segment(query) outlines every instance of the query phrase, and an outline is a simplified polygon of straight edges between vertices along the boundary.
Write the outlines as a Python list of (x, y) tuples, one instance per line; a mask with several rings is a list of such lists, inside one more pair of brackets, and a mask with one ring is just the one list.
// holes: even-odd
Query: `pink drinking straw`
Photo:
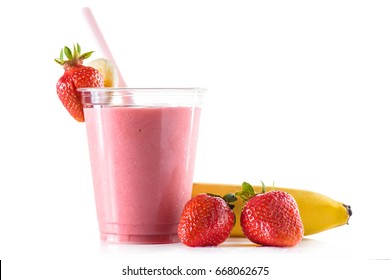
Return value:
[(118, 86), (121, 87), (126, 87), (126, 84), (120, 71), (111, 52), (97, 23), (90, 8), (85, 6), (82, 10), (84, 16), (89, 24), (90, 28), (91, 28), (98, 43), (99, 44), (104, 56), (113, 63), (113, 64), (116, 69), (118, 74), (119, 82)]

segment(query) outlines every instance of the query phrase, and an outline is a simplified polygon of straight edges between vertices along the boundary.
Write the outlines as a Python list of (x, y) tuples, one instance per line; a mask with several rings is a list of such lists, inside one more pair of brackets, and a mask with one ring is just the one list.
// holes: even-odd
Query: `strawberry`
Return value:
[(233, 206), (227, 203), (236, 200), (236, 196), (232, 198), (227, 196), (222, 197), (210, 194), (203, 193), (194, 197), (185, 204), (178, 227), (178, 235), (182, 243), (190, 247), (195, 247), (216, 246), (222, 243), (228, 238), (235, 222), (235, 216), (232, 210)]
[(246, 201), (241, 213), (241, 225), (244, 235), (250, 240), (255, 243), (267, 246), (280, 246), (278, 247), (294, 246), (302, 240), (303, 236), (303, 226), (296, 201), (291, 195), (283, 191), (277, 190), (266, 192), (263, 183), (263, 193), (255, 194), (252, 186), (244, 181), (242, 191), (235, 194), (241, 197)]
[[(74, 48), (73, 52), (66, 46), (60, 51), (60, 58), (55, 60), (58, 64), (62, 65), (65, 71), (62, 77), (58, 81), (56, 87), (58, 96), (65, 107), (72, 116), (75, 119), (80, 122), (84, 122), (84, 118), (83, 107), (81, 101), (81, 95), (76, 89), (86, 87), (104, 87), (104, 79), (98, 70), (88, 66), (83, 66), (83, 60), (91, 56), (93, 52), (89, 52), (82, 54), (78, 43)], [(68, 60), (63, 59), (64, 53)]]

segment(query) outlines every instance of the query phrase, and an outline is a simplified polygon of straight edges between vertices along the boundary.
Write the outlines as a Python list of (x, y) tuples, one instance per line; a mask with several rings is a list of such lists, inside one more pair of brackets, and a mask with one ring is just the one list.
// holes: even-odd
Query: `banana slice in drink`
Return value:
[(104, 87), (118, 87), (119, 82), (119, 78), (117, 70), (114, 66), (112, 62), (104, 58), (97, 58), (99, 59), (91, 60), (87, 65), (92, 67), (96, 69), (103, 75), (104, 79)]

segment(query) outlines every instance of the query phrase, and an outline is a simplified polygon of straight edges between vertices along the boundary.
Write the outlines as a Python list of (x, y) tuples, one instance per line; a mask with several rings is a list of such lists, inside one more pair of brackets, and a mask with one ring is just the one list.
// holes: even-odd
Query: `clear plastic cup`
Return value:
[(85, 117), (95, 198), (101, 240), (115, 242), (142, 243), (171, 243), (178, 242), (177, 227), (184, 204), (191, 198), (194, 167), (202, 100), (204, 90), (199, 88), (84, 88), (79, 90), (81, 94)]

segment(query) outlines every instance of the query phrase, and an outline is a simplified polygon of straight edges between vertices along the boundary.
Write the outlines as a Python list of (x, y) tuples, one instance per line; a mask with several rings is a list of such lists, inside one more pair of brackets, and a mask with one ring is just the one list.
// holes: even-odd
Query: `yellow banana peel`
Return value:
[[(297, 203), (302, 221), (304, 226), (304, 234), (305, 236), (317, 233), (343, 225), (348, 224), (349, 219), (352, 214), (351, 207), (319, 193), (306, 190), (266, 186), (266, 191), (277, 190), (281, 190), (286, 192), (293, 196)], [(235, 193), (242, 190), (241, 185), (225, 184), (194, 183), (193, 186), (192, 196), (202, 193), (210, 193), (223, 196), (228, 193)], [(236, 223), (231, 233), (231, 237), (243, 237), (244, 235), (241, 229), (240, 220), (241, 211), (244, 204), (243, 199), (239, 198), (234, 204), (235, 205), (234, 210), (236, 217)], [(255, 192), (260, 194), (262, 191), (262, 186), (254, 186)]]

